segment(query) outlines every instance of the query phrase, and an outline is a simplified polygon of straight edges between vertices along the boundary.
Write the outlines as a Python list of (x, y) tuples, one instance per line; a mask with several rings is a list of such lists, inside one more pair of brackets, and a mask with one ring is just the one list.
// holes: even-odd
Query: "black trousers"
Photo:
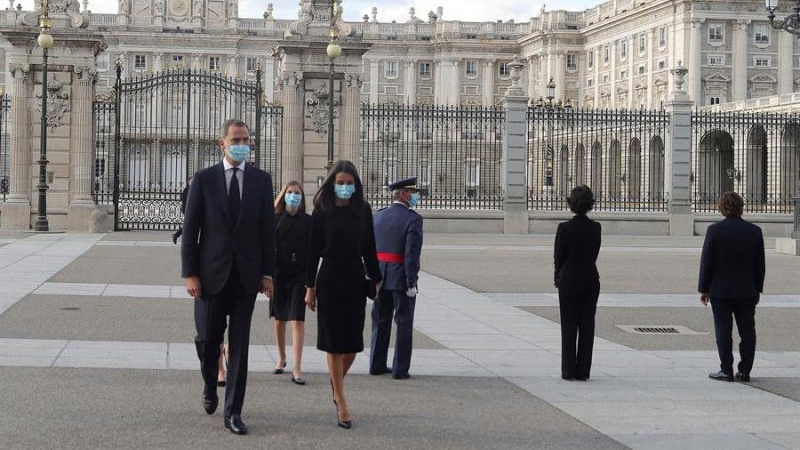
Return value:
[(712, 298), (711, 303), (714, 320), (716, 340), (720, 362), (720, 369), (727, 374), (733, 375), (732, 332), (734, 317), (741, 338), (739, 349), (741, 360), (738, 366), (738, 371), (749, 376), (753, 366), (756, 346), (755, 308), (759, 298), (726, 299), (722, 298)]
[(224, 407), (223, 413), (226, 418), (234, 414), (241, 414), (246, 388), (251, 320), (255, 304), (256, 294), (247, 294), (241, 283), (235, 263), (226, 284), (220, 292), (212, 295), (205, 295), (195, 300), (195, 322), (197, 334), (195, 338), (195, 343), (201, 366), (201, 372), (207, 390), (215, 390), (217, 386), (217, 377), (219, 366), (220, 346), (223, 342), (226, 325), (226, 316), (230, 318), (228, 337), (229, 343), (229, 355)]
[(370, 373), (382, 373), (386, 367), (388, 350), (391, 332), (393, 315), (397, 326), (396, 333), (395, 350), (392, 371), (393, 376), (403, 376), (408, 374), (411, 362), (413, 333), (413, 322), (416, 298), (406, 296), (405, 292), (397, 290), (381, 290), (379, 296), (375, 299), (371, 313), (372, 323), (371, 351), (370, 356)]
[(567, 293), (560, 290), (559, 295), (560, 315), (562, 342), (562, 361), (561, 370), (563, 378), (589, 379), (590, 375), (595, 327), (595, 316), (599, 291), (583, 292), (571, 292)]

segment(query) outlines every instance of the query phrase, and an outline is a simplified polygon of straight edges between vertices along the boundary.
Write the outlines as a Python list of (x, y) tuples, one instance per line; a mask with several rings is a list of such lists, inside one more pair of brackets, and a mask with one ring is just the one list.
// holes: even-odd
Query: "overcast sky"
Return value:
[[(445, 20), (490, 21), (513, 19), (518, 22), (527, 21), (529, 17), (538, 15), (543, 3), (547, 4), (547, 10), (564, 9), (579, 11), (595, 6), (602, 2), (598, 0), (534, 0), (530, 2), (523, 0), (343, 0), (344, 18), (349, 21), (359, 21), (364, 14), (369, 14), (372, 6), (378, 6), (378, 20), (385, 23), (394, 20), (401, 22), (408, 20), (408, 11), (411, 6), (416, 7), (416, 16), (426, 21), (428, 12), (442, 5)], [(268, 3), (272, 2), (274, 6), (274, 14), (277, 19), (297, 19), (297, 0), (240, 0), (240, 18), (262, 18)], [(89, 9), (95, 13), (117, 13), (118, 0), (89, 0)], [(20, 2), (25, 10), (33, 10), (34, 0), (15, 0), (15, 4)], [(0, 0), (0, 8), (7, 6), (7, 0)]]

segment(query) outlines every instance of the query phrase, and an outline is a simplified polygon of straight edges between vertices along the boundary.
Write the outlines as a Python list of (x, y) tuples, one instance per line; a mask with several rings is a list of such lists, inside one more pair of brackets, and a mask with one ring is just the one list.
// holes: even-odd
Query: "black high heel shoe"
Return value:
[(276, 367), (273, 371), (273, 374), (279, 375), (277, 374), (283, 374), (286, 366), (286, 363), (285, 360), (281, 367), (277, 368)]

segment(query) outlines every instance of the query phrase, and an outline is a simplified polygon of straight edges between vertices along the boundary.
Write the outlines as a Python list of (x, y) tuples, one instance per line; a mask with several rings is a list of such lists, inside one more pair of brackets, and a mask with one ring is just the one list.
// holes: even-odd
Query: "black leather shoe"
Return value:
[(410, 374), (406, 373), (405, 374), (401, 374), (393, 375), (392, 378), (396, 380), (401, 380), (410, 378)]
[(202, 401), (205, 412), (210, 415), (214, 414), (219, 402), (219, 398), (217, 394), (215, 389), (213, 390), (206, 388), (204, 391), (202, 398)]
[(229, 429), (233, 434), (242, 435), (247, 434), (247, 428), (239, 414), (234, 414), (229, 418), (224, 418), (224, 424), (225, 428)]
[(740, 372), (737, 372), (734, 377), (736, 381), (743, 382), (750, 382), (750, 375), (748, 374), (744, 374)]
[(709, 378), (720, 381), (725, 381), (732, 382), (734, 381), (734, 377), (722, 371), (718, 371), (720, 372), (711, 373), (709, 374)]
[(382, 370), (370, 370), (370, 375), (374, 375), (377, 376), (386, 374), (391, 373), (391, 369), (388, 367), (386, 367)]
[(352, 420), (348, 420), (342, 421), (343, 420), (338, 420), (337, 422), (337, 426), (338, 426), (345, 429), (351, 429), (352, 427)]

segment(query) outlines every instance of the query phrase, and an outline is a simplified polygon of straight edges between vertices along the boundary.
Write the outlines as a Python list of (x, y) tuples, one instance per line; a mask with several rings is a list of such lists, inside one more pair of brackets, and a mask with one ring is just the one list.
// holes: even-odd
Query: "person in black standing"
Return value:
[(246, 388), (251, 320), (257, 294), (261, 292), (272, 298), (275, 259), (273, 192), (271, 177), (268, 173), (244, 163), (250, 155), (250, 135), (248, 126), (240, 120), (227, 120), (223, 126), (219, 144), (224, 156), (221, 162), (196, 173), (189, 192), (182, 236), (182, 273), (188, 294), (195, 298), (194, 315), (197, 334), (195, 342), (205, 386), (202, 401), (206, 413), (213, 414), (218, 405), (217, 378), (220, 349), (226, 325), (225, 317), (229, 315), (229, 360), (223, 417), (224, 426), (235, 434), (247, 434), (247, 428), (241, 417)]
[(342, 160), (335, 164), (314, 198), (311, 239), (307, 273), (305, 302), (312, 311), (317, 310), (318, 335), (317, 348), (326, 352), (334, 403), (337, 407), (337, 425), (348, 430), (353, 425), (344, 390), (344, 379), (355, 359), (356, 354), (364, 349), (363, 333), (365, 322), (366, 294), (365, 271), (369, 278), (374, 292), (379, 292), (381, 278), (377, 258), (372, 215), (370, 207), (363, 197), (363, 187), (356, 168), (351, 162)]
[[(179, 197), (181, 205), (180, 208), (181, 215), (185, 215), (187, 199), (189, 190), (191, 185), (192, 177), (189, 177), (184, 188), (180, 194)], [(173, 243), (177, 245), (177, 241), (181, 236), (183, 231), (183, 227), (181, 225), (176, 232), (172, 234), (172, 239)]]
[[(709, 374), (710, 378), (722, 381), (750, 381), (750, 373), (753, 366), (756, 346), (755, 309), (764, 286), (765, 270), (765, 256), (763, 236), (761, 228), (742, 219), (744, 202), (740, 195), (732, 191), (721, 194), (718, 207), (725, 219), (708, 227), (705, 238), (701, 257), (698, 289), (701, 294), (700, 302), (706, 306), (710, 299), (714, 321), (716, 340), (720, 361), (720, 371)], [(741, 339), (739, 348), (741, 360), (735, 376), (733, 372), (732, 338), (733, 316), (736, 322)]]
[(594, 202), (593, 193), (588, 186), (583, 185), (573, 188), (567, 200), (568, 206), (575, 215), (572, 219), (558, 225), (555, 241), (554, 262), (555, 285), (558, 289), (562, 342), (562, 354), (561, 377), (566, 380), (588, 380), (590, 376), (594, 335), (596, 309), (600, 288), (599, 275), (596, 264), (601, 244), (601, 225), (587, 217), (587, 213), (593, 208)]
[(276, 375), (283, 373), (286, 362), (285, 338), (287, 321), (291, 324), (294, 362), (291, 381), (299, 385), (304, 385), (301, 368), (304, 337), (305, 305), (304, 301), (305, 289), (305, 275), (307, 267), (308, 253), (311, 225), (311, 218), (306, 212), (304, 194), (301, 184), (296, 181), (289, 181), (275, 200), (276, 228), (276, 260), (275, 297), (270, 300), (270, 317), (274, 318), (274, 330), (279, 354), (277, 364), (273, 371)]

